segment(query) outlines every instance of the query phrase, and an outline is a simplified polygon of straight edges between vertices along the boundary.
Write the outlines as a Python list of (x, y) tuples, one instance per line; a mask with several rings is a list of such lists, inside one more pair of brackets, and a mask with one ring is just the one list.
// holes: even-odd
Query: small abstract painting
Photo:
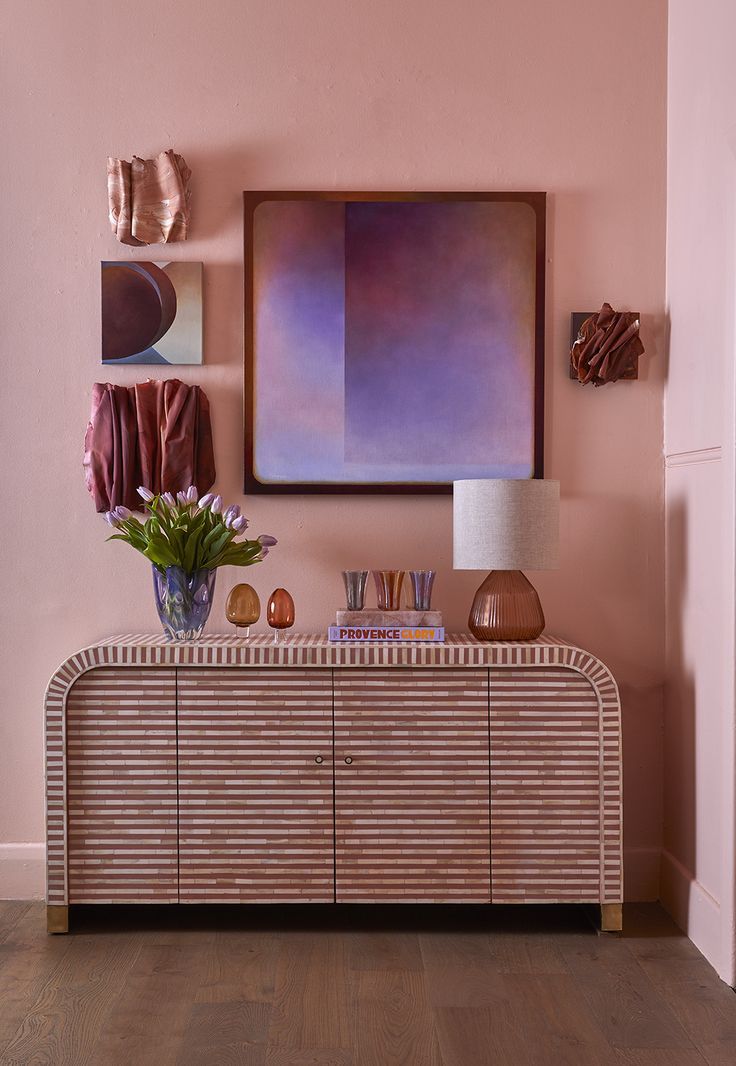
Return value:
[(110, 365), (134, 364), (163, 365), (202, 364), (202, 264), (198, 262), (155, 262), (127, 261), (102, 261), (101, 266), (101, 287), (102, 363)]
[(521, 478), (542, 476), (543, 363), (545, 194), (354, 194), (246, 192), (246, 492), (448, 492), (453, 480), (467, 478)]

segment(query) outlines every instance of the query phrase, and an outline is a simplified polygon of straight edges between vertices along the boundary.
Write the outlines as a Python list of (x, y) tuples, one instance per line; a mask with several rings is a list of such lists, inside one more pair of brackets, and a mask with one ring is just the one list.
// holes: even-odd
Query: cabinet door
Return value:
[(70, 903), (149, 902), (175, 902), (177, 898), (176, 693), (174, 669), (99, 668), (84, 675), (71, 687), (66, 704), (67, 756), (68, 876)]
[(490, 896), (489, 817), (488, 685), (487, 670), (396, 668), (397, 669), (335, 670), (336, 897), (338, 902), (489, 902)]
[(178, 677), (180, 825), (180, 897), (182, 902), (330, 902), (334, 901), (332, 710), (331, 671), (315, 669), (179, 668)]
[(598, 698), (588, 680), (569, 668), (490, 669), (492, 898), (494, 902), (598, 902), (601, 870), (600, 733)]

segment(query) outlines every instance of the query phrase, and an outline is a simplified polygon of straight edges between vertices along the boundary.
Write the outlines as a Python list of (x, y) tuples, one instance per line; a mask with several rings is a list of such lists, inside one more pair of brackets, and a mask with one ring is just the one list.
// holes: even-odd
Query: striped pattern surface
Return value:
[(180, 902), (333, 902), (333, 855), (332, 684), (331, 671), (294, 669), (194, 669), (178, 671), (180, 838)]
[(177, 902), (176, 681), (173, 669), (99, 670), (86, 674), (73, 685), (67, 703), (68, 878), (69, 903), (144, 902)]
[(601, 899), (601, 749), (598, 699), (589, 681), (581, 675), (558, 669), (490, 670), (490, 686), (492, 896), (495, 902), (594, 902)]
[[(601, 817), (600, 902), (617, 902), (622, 899), (621, 776), (621, 731), (619, 698), (615, 681), (604, 664), (593, 655), (553, 637), (543, 636), (533, 642), (481, 643), (466, 635), (451, 635), (443, 645), (334, 645), (321, 636), (291, 636), (276, 646), (269, 637), (240, 638), (216, 635), (191, 644), (168, 643), (162, 636), (134, 635), (114, 638), (75, 653), (61, 665), (50, 680), (45, 699), (47, 843), (47, 903), (60, 906), (70, 901), (68, 869), (72, 856), (67, 822), (68, 792), (66, 749), (68, 716), (73, 707), (75, 687), (113, 670), (147, 702), (170, 666), (183, 681), (194, 668), (206, 674), (217, 666), (224, 685), (242, 668), (258, 668), (271, 678), (279, 671), (302, 671), (311, 677), (315, 671), (334, 669), (338, 682), (344, 667), (358, 668), (370, 673), (394, 668), (397, 675), (406, 674), (405, 667), (436, 672), (479, 670), (485, 675), (488, 668), (500, 676), (509, 672), (559, 669), (567, 679), (584, 678), (590, 685), (599, 713), (599, 797)], [(125, 752), (132, 760), (145, 757), (136, 751), (133, 735), (125, 741)]]
[(335, 788), (336, 900), (340, 902), (489, 902), (490, 896), (489, 830), (488, 683), (487, 671), (411, 669), (397, 670), (344, 670), (335, 672)]
[(599, 674), (596, 691), (599, 709), (599, 724), (601, 740), (601, 876), (601, 902), (621, 902), (623, 898), (623, 808), (621, 711), (616, 684)]
[(553, 637), (543, 635), (533, 642), (480, 642), (468, 634), (447, 634), (443, 643), (331, 643), (325, 636), (294, 634), (288, 632), (275, 644), (272, 636), (262, 635), (244, 638), (229, 635), (204, 637), (196, 642), (169, 642), (162, 636), (135, 635), (115, 637), (78, 653), (67, 662), (75, 669), (85, 669), (94, 664), (124, 665), (233, 666), (386, 667), (394, 666), (471, 667), (556, 664), (568, 659), (579, 660), (583, 671), (598, 661), (593, 656)]

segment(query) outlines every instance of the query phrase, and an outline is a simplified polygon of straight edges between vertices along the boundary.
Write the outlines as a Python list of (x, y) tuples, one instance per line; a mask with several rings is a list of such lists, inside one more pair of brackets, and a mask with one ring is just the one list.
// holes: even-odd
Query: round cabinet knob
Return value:
[(320, 755), (316, 755), (314, 761), (318, 764), (322, 764), (324, 760), (322, 756)]
[(353, 760), (352, 756), (347, 755), (349, 756), (345, 756), (344, 761), (347, 764), (352, 764)]

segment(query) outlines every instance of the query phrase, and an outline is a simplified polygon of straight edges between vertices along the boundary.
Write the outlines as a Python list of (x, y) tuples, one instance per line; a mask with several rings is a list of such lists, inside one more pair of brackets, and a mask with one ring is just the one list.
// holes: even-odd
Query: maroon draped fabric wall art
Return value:
[(176, 379), (149, 381), (129, 387), (104, 383), (94, 384), (91, 414), (85, 438), (84, 468), (87, 487), (94, 500), (97, 512), (110, 510), (121, 504), (135, 511), (140, 506), (137, 486), (144, 486), (157, 493), (167, 491), (175, 493), (194, 483), (202, 494), (213, 485), (216, 478), (209, 404), (206, 395), (199, 386), (186, 384)]

